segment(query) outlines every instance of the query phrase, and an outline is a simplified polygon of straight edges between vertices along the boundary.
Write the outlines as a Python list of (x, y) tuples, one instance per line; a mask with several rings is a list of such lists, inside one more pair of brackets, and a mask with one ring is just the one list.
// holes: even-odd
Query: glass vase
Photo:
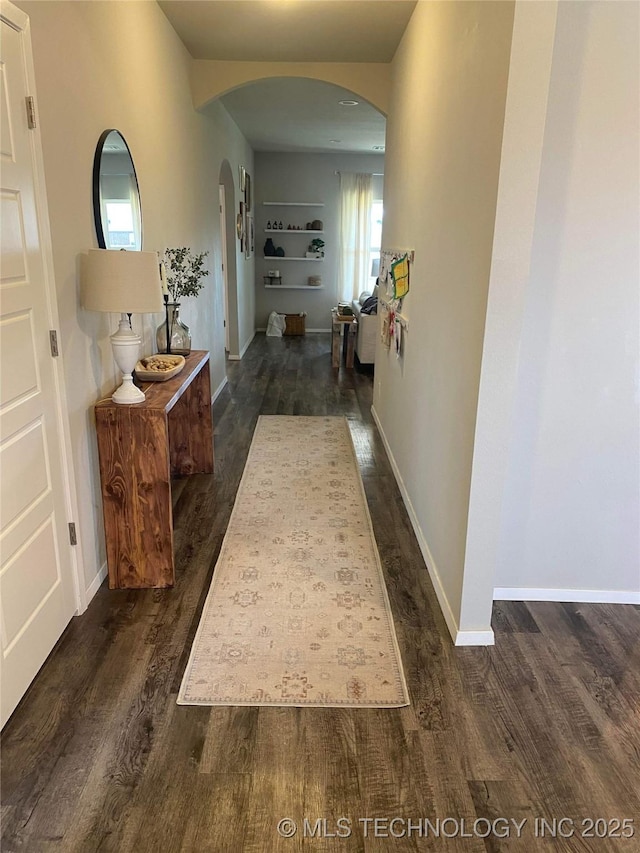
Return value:
[(191, 337), (189, 328), (180, 318), (179, 313), (180, 303), (170, 303), (167, 305), (168, 313), (168, 322), (170, 333), (170, 348), (167, 347), (167, 321), (165, 320), (157, 327), (156, 336), (157, 351), (160, 353), (165, 353), (169, 352), (173, 354), (187, 356), (191, 351)]

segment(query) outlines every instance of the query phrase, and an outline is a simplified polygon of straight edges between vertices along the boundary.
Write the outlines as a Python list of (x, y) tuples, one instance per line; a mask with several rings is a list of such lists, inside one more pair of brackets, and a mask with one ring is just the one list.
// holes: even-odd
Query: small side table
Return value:
[(358, 322), (356, 316), (344, 316), (338, 315), (337, 311), (332, 310), (332, 368), (339, 368), (340, 364), (340, 341), (344, 327), (344, 332), (343, 349), (345, 353), (345, 367), (351, 370), (354, 366), (354, 357), (355, 345), (358, 329)]

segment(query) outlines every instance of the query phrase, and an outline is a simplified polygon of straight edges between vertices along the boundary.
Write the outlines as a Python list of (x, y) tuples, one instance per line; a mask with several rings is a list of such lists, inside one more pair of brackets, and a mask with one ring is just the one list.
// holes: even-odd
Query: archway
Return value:
[(256, 62), (247, 63), (206, 60), (195, 60), (192, 65), (191, 86), (194, 105), (197, 110), (202, 110), (210, 103), (239, 88), (268, 79), (304, 78), (337, 86), (349, 90), (387, 117), (391, 87), (391, 72), (389, 63), (330, 63)]
[[(339, 297), (340, 236), (338, 222), (340, 174), (347, 172), (368, 172), (376, 185), (376, 199), (381, 199), (384, 167), (385, 120), (380, 111), (354, 97), (355, 93), (322, 81), (288, 77), (265, 80), (237, 88), (219, 100), (252, 149), (252, 213), (256, 235), (261, 235), (255, 265), (253, 286), (245, 287), (245, 264), (238, 260), (237, 302), (240, 348), (245, 338), (245, 322), (249, 308), (245, 295), (249, 290), (254, 299), (252, 320), (254, 329), (265, 330), (270, 312), (307, 314), (307, 330), (326, 330), (331, 308)], [(296, 210), (280, 210), (277, 220), (284, 219), (284, 230), (305, 230), (307, 220), (326, 219), (326, 246), (321, 264), (306, 263), (314, 259), (305, 256), (313, 236), (294, 238), (289, 233), (276, 248), (288, 255), (282, 265), (268, 262), (261, 249), (270, 228), (270, 205), (285, 200), (290, 206), (302, 201)], [(281, 271), (285, 287), (277, 291), (264, 283), (272, 268)], [(322, 286), (309, 291), (304, 287), (312, 277)], [(305, 218), (305, 205), (312, 207), (314, 202), (319, 209)], [(372, 284), (364, 282), (358, 292), (372, 289)], [(211, 106), (211, 116), (218, 119), (218, 106)], [(237, 175), (233, 168), (237, 194)]]

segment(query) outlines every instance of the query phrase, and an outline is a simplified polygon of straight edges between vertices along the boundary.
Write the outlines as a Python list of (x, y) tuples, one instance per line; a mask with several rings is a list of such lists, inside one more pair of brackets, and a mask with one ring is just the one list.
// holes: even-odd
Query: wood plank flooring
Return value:
[[(372, 372), (331, 370), (330, 335), (310, 335), (303, 338), (255, 339), (242, 362), (228, 364), (229, 383), (214, 405), (216, 473), (177, 481), (173, 487), (177, 583), (173, 590), (110, 591), (103, 585), (84, 616), (74, 619), (4, 730), (2, 749), (2, 851), (53, 851), (173, 852), (370, 851), (634, 851), (640, 850), (640, 608), (630, 606), (497, 603), (494, 610), (495, 648), (453, 648), (371, 414)], [(259, 414), (347, 415), (353, 433), (394, 614), (412, 705), (398, 710), (378, 710), (178, 707), (176, 696)], [(615, 832), (617, 824), (582, 824), (582, 820), (634, 819), (634, 839), (582, 837)], [(565, 820), (556, 839), (536, 836), (536, 820)], [(299, 830), (291, 839), (279, 836), (276, 825), (283, 817), (297, 821)], [(425, 818), (441, 836), (426, 835)], [(489, 821), (496, 821), (494, 833), (483, 839)], [(375, 826), (369, 818), (400, 820)]]

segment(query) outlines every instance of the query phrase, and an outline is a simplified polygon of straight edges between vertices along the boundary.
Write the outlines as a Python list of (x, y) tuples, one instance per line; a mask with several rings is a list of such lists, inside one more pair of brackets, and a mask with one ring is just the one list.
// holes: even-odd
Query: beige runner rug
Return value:
[(261, 416), (259, 420), (178, 697), (178, 704), (386, 708), (408, 705), (408, 696), (387, 593), (347, 419), (328, 417)]

